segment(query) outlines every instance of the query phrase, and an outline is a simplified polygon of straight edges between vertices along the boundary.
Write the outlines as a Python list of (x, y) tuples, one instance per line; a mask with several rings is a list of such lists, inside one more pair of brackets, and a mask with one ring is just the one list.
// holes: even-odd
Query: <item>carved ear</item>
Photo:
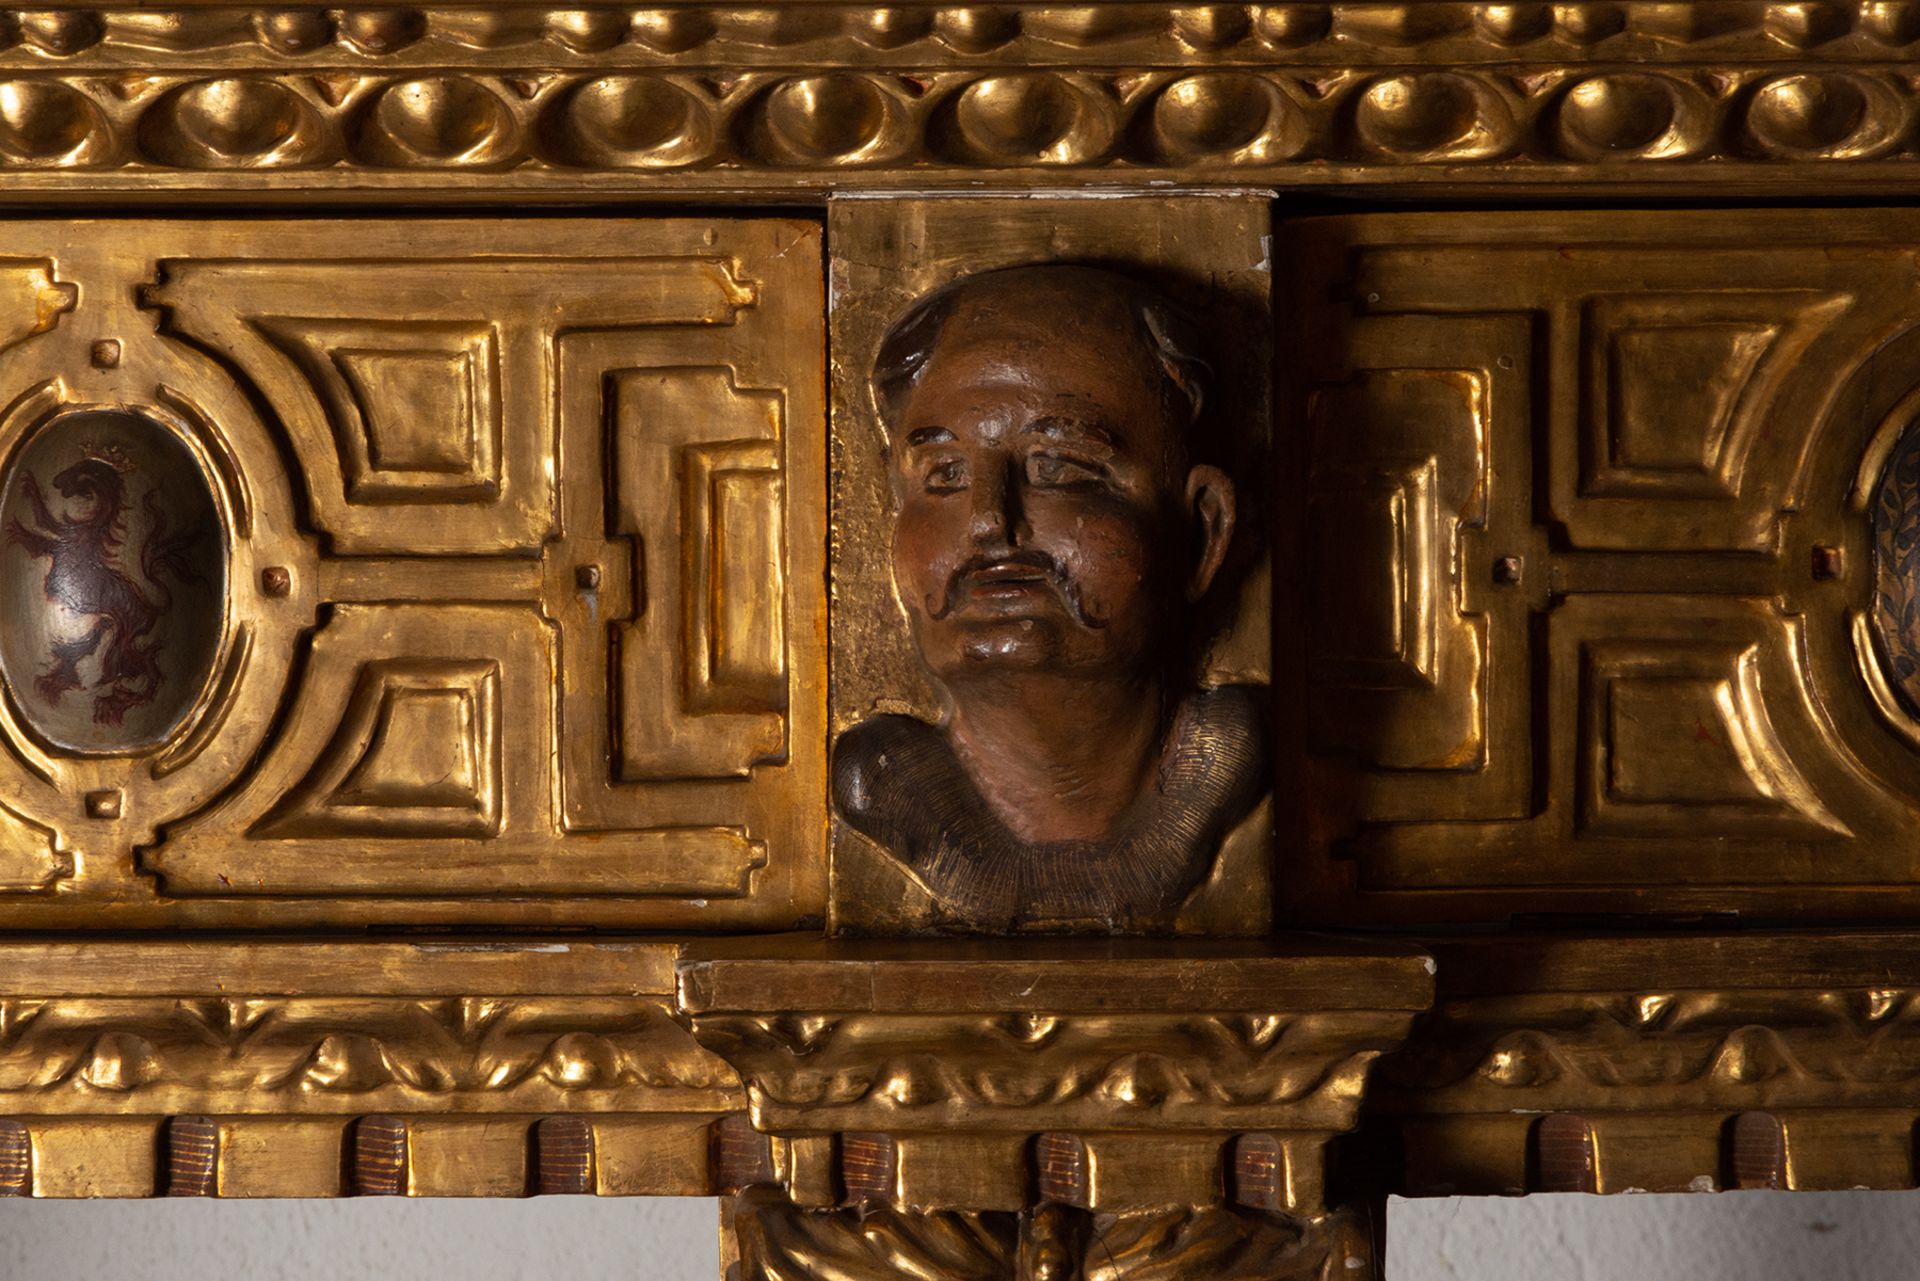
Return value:
[(1186, 507), (1195, 523), (1196, 544), (1193, 565), (1186, 585), (1186, 596), (1190, 603), (1199, 600), (1208, 590), (1223, 564), (1232, 539), (1237, 513), (1234, 484), (1224, 471), (1211, 465), (1197, 465), (1189, 471), (1186, 490)]

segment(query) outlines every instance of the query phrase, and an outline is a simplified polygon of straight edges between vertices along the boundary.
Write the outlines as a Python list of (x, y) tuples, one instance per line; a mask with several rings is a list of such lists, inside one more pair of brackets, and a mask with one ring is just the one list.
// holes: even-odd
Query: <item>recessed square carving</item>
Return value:
[[(1512, 682), (1494, 683), (1489, 653), (1510, 651), (1520, 638), (1520, 600), (1482, 590), (1493, 576), (1471, 560), (1518, 524), (1517, 491), (1494, 481), (1489, 467), (1524, 435), (1529, 402), (1524, 331), (1507, 317), (1372, 317), (1346, 334), (1348, 344), (1307, 395), (1310, 458), (1306, 488), (1308, 699), (1312, 750), (1365, 770), (1353, 804), (1378, 819), (1420, 813), (1439, 803), (1458, 816), (1513, 813), (1528, 783), (1528, 743), (1510, 731), (1525, 715), (1524, 691)], [(1464, 775), (1477, 779), (1471, 799), (1446, 780)]]
[(1779, 384), (1834, 309), (1834, 300), (1792, 292), (1703, 292), (1691, 294), (1608, 295), (1589, 301), (1583, 320), (1586, 365), (1582, 494), (1600, 497), (1654, 497), (1731, 500), (1740, 498), (1750, 454)]
[(252, 831), (259, 836), (337, 836), (398, 837), (491, 836), (498, 832), (501, 812), (498, 662), (487, 660), (449, 661), (396, 659), (366, 664), (360, 672), (340, 727), (309, 774)]
[(480, 496), (497, 487), (500, 421), (496, 332), (490, 327), (450, 327), (439, 335), (447, 345), (418, 346), (436, 336), (428, 326), (403, 330), (403, 345), (390, 349), (335, 347), (329, 354), (346, 379), (364, 434), (364, 441), (346, 438), (349, 495), (358, 498), (404, 498), (411, 487)]
[(1760, 662), (1754, 646), (1731, 642), (1620, 639), (1588, 642), (1582, 646), (1582, 832), (1697, 839), (1700, 834), (1830, 838), (1845, 830), (1827, 811), (1795, 765), (1772, 722), (1760, 684)]

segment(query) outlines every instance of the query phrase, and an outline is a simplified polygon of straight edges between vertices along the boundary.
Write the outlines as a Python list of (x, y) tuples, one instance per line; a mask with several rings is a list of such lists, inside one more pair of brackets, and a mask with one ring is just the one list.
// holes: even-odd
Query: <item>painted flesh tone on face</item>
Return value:
[(1166, 674), (1190, 603), (1206, 591), (1224, 556), (1235, 518), (1231, 481), (1217, 468), (1189, 465), (1184, 435), (1190, 405), (1168, 377), (1127, 299), (1093, 273), (1015, 273), (958, 301), (893, 426), (894, 579), (926, 665), (949, 698), (949, 740), (985, 800), (1014, 833), (1029, 841), (1096, 840), (1110, 833), (1151, 780), (1168, 724)]

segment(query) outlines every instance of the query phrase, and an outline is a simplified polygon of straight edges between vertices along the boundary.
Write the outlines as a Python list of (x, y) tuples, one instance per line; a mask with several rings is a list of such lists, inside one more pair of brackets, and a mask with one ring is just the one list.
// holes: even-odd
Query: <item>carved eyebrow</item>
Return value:
[(1035, 419), (1022, 428), (1022, 434), (1039, 434), (1053, 439), (1077, 438), (1089, 441), (1111, 449), (1121, 444), (1119, 435), (1102, 424), (1071, 416), (1044, 415)]
[(949, 430), (940, 426), (930, 426), (915, 429), (906, 436), (906, 443), (910, 448), (929, 444), (953, 441), (955, 435)]

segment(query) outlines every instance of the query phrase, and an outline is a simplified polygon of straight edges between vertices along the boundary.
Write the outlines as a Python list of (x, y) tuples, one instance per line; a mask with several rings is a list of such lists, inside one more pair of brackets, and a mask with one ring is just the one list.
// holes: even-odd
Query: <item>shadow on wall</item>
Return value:
[(1388, 1213), (1388, 1277), (1393, 1281), (1687, 1281), (1913, 1281), (1920, 1270), (1920, 1198), (1908, 1192), (1748, 1192), (1688, 1195), (1539, 1195), (1523, 1198), (1392, 1199)]
[(568, 1197), (526, 1200), (104, 1201), (0, 1200), (0, 1279), (7, 1281), (69, 1281), (110, 1276), (126, 1281), (202, 1281), (213, 1275), (254, 1281), (394, 1281), (405, 1278), (457, 1277), (464, 1281), (524, 1281), (528, 1277), (561, 1276), (580, 1281), (714, 1281), (718, 1278), (717, 1201), (705, 1199)]

